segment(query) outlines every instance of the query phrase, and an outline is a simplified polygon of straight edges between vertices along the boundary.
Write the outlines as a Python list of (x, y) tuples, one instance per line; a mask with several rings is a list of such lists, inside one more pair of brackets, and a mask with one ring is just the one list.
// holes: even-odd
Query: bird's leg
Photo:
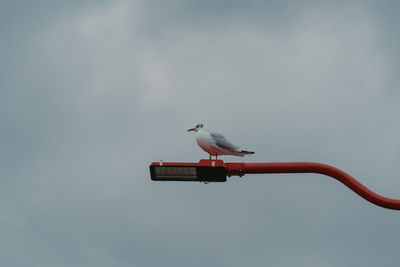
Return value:
[(211, 154), (209, 154), (209, 159), (211, 162)]
[(218, 158), (218, 154), (216, 152), (216, 161)]

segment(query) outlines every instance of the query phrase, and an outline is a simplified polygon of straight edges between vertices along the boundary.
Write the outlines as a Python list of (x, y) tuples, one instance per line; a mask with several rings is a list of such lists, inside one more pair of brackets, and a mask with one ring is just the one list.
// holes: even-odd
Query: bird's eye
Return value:
[(203, 126), (203, 124), (200, 124), (201, 129)]
[(200, 127), (199, 123), (198, 126), (197, 124), (195, 128), (199, 128)]

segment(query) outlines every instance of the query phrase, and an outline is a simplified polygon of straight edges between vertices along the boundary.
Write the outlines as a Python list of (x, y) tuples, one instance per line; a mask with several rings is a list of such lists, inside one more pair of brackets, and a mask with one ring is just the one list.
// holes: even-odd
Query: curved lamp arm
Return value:
[(227, 176), (243, 176), (244, 174), (261, 173), (316, 173), (326, 175), (332, 177), (341, 182), (353, 191), (368, 201), (376, 205), (389, 209), (400, 210), (400, 199), (391, 199), (377, 194), (370, 190), (350, 175), (339, 169), (329, 165), (311, 162), (279, 162), (275, 163), (225, 163), (223, 164), (226, 169)]

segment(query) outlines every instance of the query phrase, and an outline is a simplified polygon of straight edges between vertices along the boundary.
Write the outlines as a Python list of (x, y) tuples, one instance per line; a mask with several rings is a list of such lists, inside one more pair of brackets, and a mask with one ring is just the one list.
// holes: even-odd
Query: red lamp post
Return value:
[(393, 199), (382, 196), (373, 192), (363, 185), (350, 175), (341, 170), (329, 165), (311, 162), (285, 162), (263, 163), (225, 163), (221, 160), (200, 160), (199, 163), (158, 162), (154, 162), (150, 165), (151, 179), (161, 181), (188, 181), (211, 182), (226, 182), (226, 176), (242, 176), (246, 174), (273, 173), (317, 173), (332, 177), (341, 182), (363, 198), (372, 203), (387, 209), (400, 210), (400, 199)]

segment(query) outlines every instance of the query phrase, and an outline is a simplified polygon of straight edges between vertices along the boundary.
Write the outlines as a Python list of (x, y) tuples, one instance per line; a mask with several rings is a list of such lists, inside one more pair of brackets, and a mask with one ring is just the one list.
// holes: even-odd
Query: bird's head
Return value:
[(186, 130), (189, 131), (193, 131), (197, 132), (198, 131), (204, 127), (203, 124), (198, 124), (193, 128)]

